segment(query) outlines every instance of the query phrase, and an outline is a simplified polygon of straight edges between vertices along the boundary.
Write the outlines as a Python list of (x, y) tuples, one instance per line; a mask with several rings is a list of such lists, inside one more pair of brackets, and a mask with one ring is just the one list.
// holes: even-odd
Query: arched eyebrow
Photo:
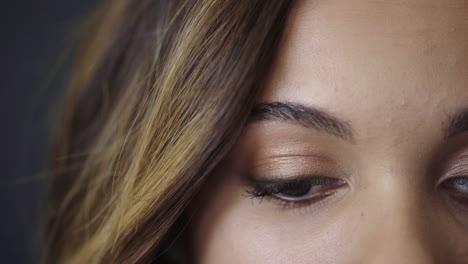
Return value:
[(321, 132), (324, 132), (344, 140), (351, 143), (354, 143), (354, 136), (352, 127), (349, 123), (321, 110), (296, 103), (281, 101), (277, 101), (273, 102), (268, 102), (255, 105), (249, 118), (248, 123), (253, 123), (265, 121), (278, 121), (289, 122), (306, 127), (315, 129)]
[(464, 109), (454, 114), (448, 118), (448, 126), (445, 127), (445, 134), (446, 138), (450, 138), (456, 136), (460, 134), (468, 131), (468, 109)]

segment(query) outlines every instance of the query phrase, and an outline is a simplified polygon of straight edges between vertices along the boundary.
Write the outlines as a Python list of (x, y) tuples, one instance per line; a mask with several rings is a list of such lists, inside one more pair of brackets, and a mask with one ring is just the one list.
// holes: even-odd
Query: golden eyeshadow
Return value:
[(263, 158), (252, 162), (247, 169), (251, 174), (264, 179), (273, 179), (278, 178), (285, 179), (303, 175), (319, 175), (331, 177), (346, 178), (346, 173), (332, 160), (324, 156), (314, 155), (277, 155)]

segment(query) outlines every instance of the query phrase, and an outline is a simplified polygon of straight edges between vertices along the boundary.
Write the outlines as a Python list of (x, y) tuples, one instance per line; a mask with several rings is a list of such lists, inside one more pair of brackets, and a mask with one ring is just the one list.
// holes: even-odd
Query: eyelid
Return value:
[(439, 153), (437, 158), (433, 161), (431, 169), (434, 181), (439, 185), (444, 181), (450, 178), (459, 176), (464, 175), (468, 175), (468, 146), (461, 147), (459, 145), (456, 150), (452, 150), (441, 153)]
[(349, 170), (346, 169), (337, 162), (332, 159), (325, 156), (311, 155), (278, 155), (263, 159), (247, 169), (248, 172), (243, 175), (249, 175), (252, 179), (265, 181), (272, 180), (272, 181), (305, 178), (310, 178), (311, 175), (316, 176), (321, 176), (333, 178), (339, 178), (344, 180), (349, 183), (351, 181), (352, 175)]
[(289, 175), (284, 177), (282, 176), (278, 177), (278, 176), (271, 177), (257, 176), (250, 173), (246, 173), (248, 174), (245, 174), (245, 178), (254, 183), (269, 184), (276, 184), (287, 183), (292, 181), (296, 181), (309, 180), (316, 178), (334, 178), (332, 177), (331, 177), (319, 174), (303, 174)]
[(452, 183), (461, 184), (459, 183), (466, 184), (468, 181), (468, 175), (466, 176), (452, 177), (444, 181), (441, 185), (445, 187), (447, 187), (449, 182)]
[(446, 169), (444, 169), (442, 176), (439, 180), (437, 185), (439, 185), (448, 180), (459, 177), (468, 177), (468, 155), (463, 155), (465, 156), (460, 157), (449, 163)]
[(315, 197), (330, 193), (332, 189), (333, 190), (344, 186), (347, 185), (346, 181), (339, 179), (329, 177), (315, 176), (317, 177), (311, 176), (310, 181), (313, 181), (316, 177), (316, 179), (320, 179), (321, 183), (315, 182), (310, 187), (309, 191), (313, 188), (318, 186), (322, 186), (330, 188), (331, 189), (324, 190), (317, 192), (300, 196), (296, 197), (291, 197), (287, 195), (283, 195), (281, 192), (274, 196), (276, 197), (283, 200), (287, 201), (294, 202), (302, 201), (312, 199)]
[[(275, 183), (271, 183), (271, 186), (262, 186), (262, 183), (256, 186), (255, 182), (249, 184), (246, 190), (247, 195), (251, 198), (260, 199), (260, 204), (265, 198), (272, 202), (271, 204), (283, 209), (294, 209), (292, 210), (309, 208), (310, 206), (320, 204), (321, 202), (329, 197), (342, 198), (342, 195), (338, 195), (339, 193), (343, 194), (346, 192), (340, 192), (338, 191), (344, 187), (349, 187), (349, 185), (346, 181), (337, 178), (315, 175), (304, 176), (300, 176), (301, 180), (296, 180), (291, 177), (286, 180), (279, 179), (279, 184), (275, 186)], [(306, 188), (308, 189), (307, 194), (296, 196), (288, 194), (289, 189), (283, 190), (286, 186), (281, 186), (285, 181), (287, 186), (291, 181), (293, 186), (302, 181), (309, 181), (310, 185)], [(283, 193), (285, 197), (281, 197)], [(317, 187), (319, 189), (313, 189)]]

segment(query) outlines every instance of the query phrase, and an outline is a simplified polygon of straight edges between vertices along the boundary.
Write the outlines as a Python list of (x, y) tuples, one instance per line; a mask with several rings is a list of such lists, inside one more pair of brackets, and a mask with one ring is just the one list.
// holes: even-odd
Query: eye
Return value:
[(301, 204), (309, 204), (320, 200), (330, 195), (332, 195), (334, 190), (335, 190), (348, 184), (345, 181), (340, 179), (320, 176), (306, 176), (302, 177), (298, 177), (291, 179), (267, 180), (259, 180), (251, 179), (251, 187), (247, 192), (250, 196), (258, 198), (270, 197), (278, 201), (282, 202), (282, 205)]
[(442, 187), (444, 191), (449, 192), (450, 196), (459, 202), (468, 207), (468, 177), (453, 177), (442, 182), (441, 187)]

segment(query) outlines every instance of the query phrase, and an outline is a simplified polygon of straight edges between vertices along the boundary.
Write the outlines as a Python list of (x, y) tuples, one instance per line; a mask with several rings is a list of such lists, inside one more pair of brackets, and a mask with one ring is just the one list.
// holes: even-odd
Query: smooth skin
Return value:
[[(267, 120), (249, 123), (230, 154), (214, 173), (212, 182), (204, 187), (200, 211), (192, 223), (193, 243), (197, 263), (206, 264), (217, 263), (407, 263), (416, 264), (445, 263), (468, 263), (468, 202), (461, 203), (453, 197), (455, 190), (443, 188), (442, 183), (454, 175), (468, 177), (468, 131), (463, 130), (451, 136), (446, 133), (451, 119), (468, 108), (468, 2), (463, 0), (311, 0), (296, 1), (289, 15), (282, 42), (264, 90), (257, 102), (288, 102), (320, 110), (348, 125), (354, 137), (346, 139), (317, 128), (303, 126), (292, 121)], [(266, 178), (273, 177), (286, 179), (295, 174), (319, 174), (345, 181), (346, 185), (338, 188), (325, 198), (309, 204), (286, 205), (277, 199), (251, 196), (245, 178), (248, 173)], [(466, 187), (458, 185), (458, 194)]]

